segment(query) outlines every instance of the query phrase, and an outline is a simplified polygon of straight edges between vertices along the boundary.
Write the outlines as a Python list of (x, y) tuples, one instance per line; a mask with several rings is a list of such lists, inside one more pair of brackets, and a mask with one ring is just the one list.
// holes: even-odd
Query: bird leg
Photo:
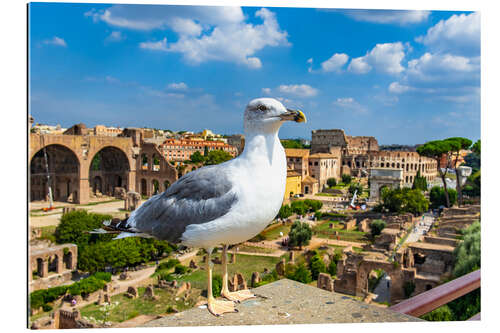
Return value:
[(251, 293), (248, 289), (241, 290), (233, 292), (229, 292), (228, 285), (227, 259), (227, 245), (224, 245), (223, 248), (222, 258), (223, 272), (223, 284), (221, 293), (223, 297), (231, 301), (239, 303), (247, 299), (255, 297), (255, 295)]
[(238, 312), (238, 310), (234, 308), (234, 303), (230, 301), (217, 300), (213, 297), (212, 288), (212, 271), (213, 265), (210, 259), (212, 251), (212, 249), (207, 250), (206, 265), (206, 269), (208, 277), (207, 300), (208, 298), (207, 307), (209, 312), (216, 316), (220, 316), (224, 313)]

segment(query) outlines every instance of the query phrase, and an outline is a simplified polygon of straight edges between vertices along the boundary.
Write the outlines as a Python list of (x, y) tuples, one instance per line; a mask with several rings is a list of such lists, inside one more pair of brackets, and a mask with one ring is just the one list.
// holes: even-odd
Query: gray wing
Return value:
[(148, 233), (159, 239), (167, 240), (175, 243), (180, 242), (180, 238), (188, 225), (205, 223), (216, 219), (226, 214), (237, 201), (237, 195), (231, 190), (233, 186), (224, 170), (218, 166), (207, 166), (191, 172), (182, 177), (164, 192), (152, 197), (131, 214), (129, 219), (133, 228), (140, 232)]

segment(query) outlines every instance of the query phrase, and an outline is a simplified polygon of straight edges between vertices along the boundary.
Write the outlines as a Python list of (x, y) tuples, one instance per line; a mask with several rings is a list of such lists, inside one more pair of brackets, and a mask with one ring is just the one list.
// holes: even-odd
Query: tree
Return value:
[(460, 137), (453, 137), (445, 140), (445, 141), (449, 142), (451, 149), (450, 153), (453, 160), (453, 153), (454, 155), (454, 161), (452, 161), (452, 165), (455, 171), (456, 177), (456, 188), (458, 196), (458, 205), (460, 206), (463, 204), (461, 186), (461, 179), (460, 174), (457, 169), (458, 165), (458, 160), (460, 156), (460, 151), (463, 150), (469, 149), (472, 144), (472, 141), (466, 138)]
[(422, 177), (419, 170), (417, 173), (416, 177), (414, 178), (414, 182), (412, 186), (412, 189), (418, 189), (422, 191), (427, 191), (427, 182), (425, 177)]
[(326, 266), (324, 262), (318, 253), (315, 254), (315, 255), (311, 257), (309, 266), (310, 266), (311, 273), (312, 277), (313, 280), (317, 280), (318, 278), (319, 273), (323, 273), (326, 272)]
[(213, 150), (209, 152), (205, 162), (205, 165), (214, 165), (219, 164), (232, 159), (233, 157), (231, 154), (225, 151), (221, 150)]
[(308, 245), (310, 240), (312, 237), (312, 231), (310, 227), (307, 223), (303, 223), (299, 221), (295, 221), (292, 226), (290, 232), (288, 236), (289, 240), (288, 242), (289, 246), (294, 247), (298, 246), (301, 250), (303, 245)]
[(209, 146), (204, 146), (204, 154), (202, 154), (206, 157), (207, 157), (209, 152), (208, 147)]
[(363, 186), (359, 183), (352, 183), (349, 187), (349, 193), (350, 193), (352, 197), (357, 190), (357, 196), (360, 196), (363, 192)]
[(402, 213), (409, 212), (413, 214), (420, 214), (428, 210), (429, 206), (429, 202), (420, 190), (407, 188), (402, 188), (392, 189), (386, 188), (381, 191), (381, 202), (375, 210), (381, 211), (385, 211), (397, 213)]
[(289, 217), (293, 214), (293, 212), (292, 208), (288, 205), (282, 205), (282, 206), (279, 211), (278, 216), (280, 218), (285, 219)]
[(330, 188), (336, 186), (337, 184), (337, 182), (335, 178), (328, 178), (327, 180), (327, 184)]
[(86, 245), (92, 241), (103, 240), (109, 240), (113, 237), (108, 234), (90, 234), (85, 232), (102, 227), (102, 221), (113, 219), (111, 215), (106, 215), (93, 213), (89, 213), (85, 210), (76, 210), (63, 215), (60, 219), (60, 222), (54, 233), (57, 244), (73, 243), (79, 246)]
[(309, 211), (314, 211), (314, 212), (318, 211), (322, 208), (323, 204), (320, 200), (309, 199), (305, 199), (304, 202), (306, 206), (307, 206)]
[(203, 155), (198, 151), (195, 151), (190, 157), (190, 161), (193, 163), (203, 163), (205, 159)]
[(481, 154), (481, 141), (480, 139), (474, 143), (471, 149), (472, 149), (473, 152), (479, 155)]
[(342, 182), (347, 185), (348, 184), (352, 181), (352, 179), (351, 175), (347, 174), (342, 174)]
[(312, 278), (311, 273), (307, 268), (304, 263), (301, 263), (297, 266), (296, 266), (292, 264), (287, 265), (287, 269), (286, 276), (289, 279), (307, 284), (308, 283), (312, 282)]
[[(421, 146), (417, 147), (417, 151), (419, 155), (434, 159), (437, 163), (438, 172), (442, 180), (445, 191), (446, 207), (450, 207), (450, 201), (448, 196), (446, 180), (445, 181), (448, 165), (449, 167), (449, 153), (452, 149), (449, 141), (441, 140), (436, 140), (434, 141), (430, 141)], [(447, 161), (446, 165), (442, 165), (442, 157), (445, 156)], [(443, 167), (445, 171), (443, 173)]]
[(374, 220), (370, 225), (371, 233), (373, 237), (374, 237), (381, 234), (381, 232), (386, 226), (386, 222), (382, 220)]
[(481, 264), (481, 249), (480, 224), (477, 220), (463, 232), (463, 242), (459, 243), (454, 253), (456, 260), (453, 272), (454, 278), (459, 277), (476, 270), (480, 268)]
[(299, 215), (303, 215), (308, 211), (308, 207), (305, 203), (304, 200), (296, 200), (291, 203), (291, 208), (293, 212)]
[(445, 192), (446, 191), (442, 188), (438, 186), (434, 186), (431, 190), (429, 194), (430, 204), (431, 202), (431, 208), (438, 208), (441, 206), (445, 206), (446, 204), (446, 199), (447, 197), (449, 201), (448, 201), (451, 206), (456, 202), (457, 196), (457, 192), (453, 189), (449, 189), (447, 190), (448, 194), (446, 197)]

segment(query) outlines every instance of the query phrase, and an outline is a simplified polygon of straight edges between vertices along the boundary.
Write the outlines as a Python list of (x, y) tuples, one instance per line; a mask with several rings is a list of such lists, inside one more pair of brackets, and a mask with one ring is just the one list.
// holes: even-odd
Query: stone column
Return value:
[(128, 189), (127, 191), (136, 191), (136, 172), (135, 167), (133, 170), (131, 165), (131, 169), (128, 175), (127, 183)]
[(44, 258), (42, 261), (40, 276), (43, 278), (48, 276), (48, 258)]
[(62, 273), (64, 270), (64, 264), (63, 257), (63, 253), (57, 255), (57, 259), (56, 272), (58, 273)]

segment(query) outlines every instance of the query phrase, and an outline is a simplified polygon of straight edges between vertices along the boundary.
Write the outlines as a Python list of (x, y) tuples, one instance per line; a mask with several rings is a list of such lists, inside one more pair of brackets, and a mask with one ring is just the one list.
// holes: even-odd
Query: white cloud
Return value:
[(280, 85), (278, 88), (279, 92), (287, 94), (294, 95), (300, 97), (312, 97), (317, 95), (318, 94), (318, 90), (306, 84), (294, 84), (290, 85)]
[(427, 30), (426, 35), (417, 37), (416, 41), (430, 47), (433, 52), (447, 52), (457, 54), (468, 53), (479, 54), (480, 46), (480, 14), (475, 12), (468, 15), (464, 14), (456, 15), (452, 15), (449, 19), (440, 21), (435, 25)]
[(354, 19), (358, 21), (362, 21), (375, 23), (386, 24), (394, 24), (405, 25), (414, 24), (426, 21), (430, 15), (430, 11), (417, 10), (360, 10), (355, 9), (351, 10), (341, 10), (341, 12)]
[(110, 25), (135, 30), (148, 30), (172, 28), (175, 26), (179, 27), (183, 23), (179, 23), (178, 19), (185, 19), (193, 21), (198, 21), (210, 25), (222, 25), (239, 23), (245, 20), (244, 15), (240, 7), (229, 6), (225, 7), (221, 6), (179, 6), (157, 5), (113, 5), (112, 7), (98, 11), (93, 9), (85, 13), (85, 16), (92, 18), (94, 22), (103, 21)]
[(170, 83), (167, 87), (168, 89), (177, 90), (187, 90), (188, 88), (187, 84), (183, 82), (178, 82), (180, 83)]
[(112, 31), (108, 37), (107, 36), (106, 41), (113, 42), (117, 42), (121, 41), (125, 39), (125, 36), (123, 35), (121, 31)]
[(321, 63), (321, 67), (323, 72), (327, 72), (338, 71), (346, 64), (349, 58), (350, 57), (346, 54), (342, 53), (335, 53), (327, 60)]
[(190, 19), (182, 18), (177, 17), (173, 19), (172, 24), (172, 29), (176, 32), (181, 35), (190, 36), (199, 36), (202, 32), (202, 26)]
[(46, 45), (52, 45), (66, 47), (67, 45), (64, 39), (60, 38), (61, 37), (54, 36), (53, 38), (48, 40), (44, 40), (42, 43)]
[(398, 74), (404, 71), (404, 67), (400, 64), (405, 57), (404, 46), (400, 41), (395, 43), (390, 43), (378, 44), (364, 56), (352, 59), (348, 67), (349, 71), (359, 74), (364, 74), (369, 72), (373, 68), (379, 72), (390, 74)]
[(358, 113), (364, 113), (368, 112), (367, 108), (363, 106), (354, 99), (355, 98), (349, 97), (339, 97), (333, 102), (331, 103), (334, 105), (335, 109), (342, 111), (346, 111)]
[(270, 95), (271, 93), (271, 88), (262, 88), (262, 93), (265, 95)]
[(450, 54), (437, 54), (425, 53), (420, 58), (411, 60), (408, 63), (407, 77), (412, 80), (427, 81), (451, 81), (477, 79), (479, 78), (480, 64), (480, 58), (478, 57), (469, 58)]
[(403, 93), (411, 89), (409, 86), (401, 84), (398, 82), (392, 82), (389, 86), (388, 88), (389, 92), (399, 94)]
[(256, 17), (262, 20), (261, 24), (248, 23), (240, 7), (175, 6), (125, 6), (117, 5), (102, 11), (89, 11), (85, 15), (93, 18), (94, 22), (103, 21), (110, 25), (124, 28), (140, 30), (171, 29), (179, 35), (177, 41), (167, 45), (166, 39), (160, 42), (154, 42), (148, 41), (140, 43), (140, 48), (161, 51), (181, 53), (185, 61), (193, 65), (209, 61), (225, 61), (238, 63), (253, 69), (262, 68), (262, 61), (254, 54), (266, 47), (289, 46), (287, 32), (280, 29), (274, 13), (265, 8), (260, 9), (255, 13)]
[(163, 40), (156, 42), (141, 42), (139, 45), (140, 48), (145, 49), (156, 51), (162, 51), (167, 52), (168, 50), (167, 45), (167, 41), (166, 36)]

